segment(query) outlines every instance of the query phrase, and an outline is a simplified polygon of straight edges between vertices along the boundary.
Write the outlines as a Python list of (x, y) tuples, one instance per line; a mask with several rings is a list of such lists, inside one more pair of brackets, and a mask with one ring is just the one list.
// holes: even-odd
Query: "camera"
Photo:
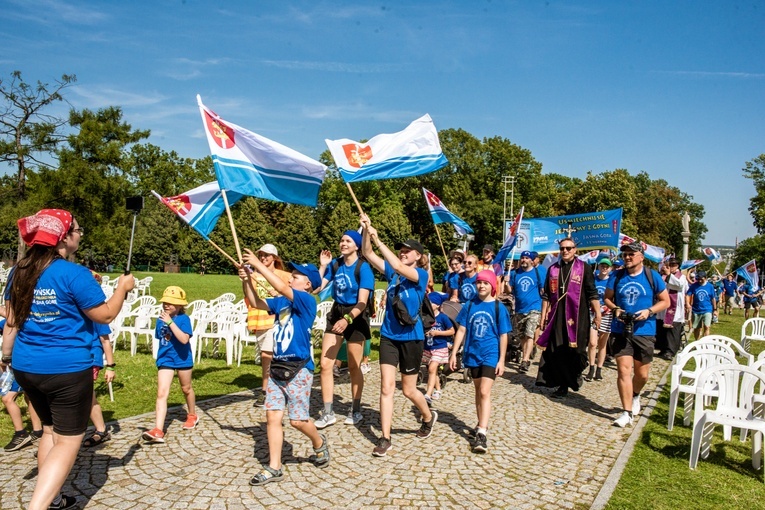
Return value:
[(625, 335), (629, 336), (633, 336), (633, 327), (636, 316), (636, 314), (624, 311), (618, 317), (624, 324), (624, 331)]

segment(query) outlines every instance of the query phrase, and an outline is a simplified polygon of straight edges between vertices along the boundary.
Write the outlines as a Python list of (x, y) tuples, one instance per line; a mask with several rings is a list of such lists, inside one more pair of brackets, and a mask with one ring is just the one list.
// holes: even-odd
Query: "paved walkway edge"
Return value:
[(637, 424), (633, 427), (633, 431), (615, 462), (613, 467), (606, 480), (591, 506), (591, 510), (603, 510), (606, 506), (612, 495), (620, 479), (632, 453), (635, 445), (642, 435), (642, 431), (656, 405), (659, 396), (663, 390), (667, 382), (668, 376), (674, 363), (674, 360), (667, 368), (662, 378), (654, 390), (649, 397), (649, 402), (642, 412)]

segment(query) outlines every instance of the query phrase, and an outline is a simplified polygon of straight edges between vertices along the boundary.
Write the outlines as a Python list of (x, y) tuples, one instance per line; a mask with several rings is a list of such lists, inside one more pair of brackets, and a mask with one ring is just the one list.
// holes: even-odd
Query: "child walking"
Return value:
[(170, 388), (175, 372), (177, 372), (180, 385), (186, 400), (188, 411), (187, 418), (182, 429), (194, 429), (199, 420), (195, 408), (195, 395), (192, 385), (193, 356), (189, 342), (193, 331), (189, 317), (184, 313), (187, 303), (185, 291), (176, 285), (165, 288), (161, 301), (163, 308), (155, 328), (155, 336), (159, 343), (156, 363), (158, 370), (158, 383), (156, 409), (155, 428), (142, 434), (142, 438), (149, 443), (165, 443), (164, 425), (167, 412), (167, 404)]
[(446, 299), (446, 295), (438, 292), (432, 292), (428, 294), (434, 311), (436, 320), (431, 329), (426, 331), (422, 362), (428, 365), (428, 377), (425, 398), (429, 405), (435, 400), (441, 399), (441, 387), (438, 375), (438, 367), (449, 362), (449, 349), (448, 345), (452, 342), (455, 331), (454, 326), (450, 318), (440, 312), (440, 306)]
[[(250, 485), (257, 486), (279, 481), (284, 477), (281, 458), (284, 439), (282, 421), (286, 407), (291, 425), (310, 439), (315, 453), (308, 458), (316, 467), (323, 468), (329, 466), (330, 454), (326, 437), (319, 433), (315, 425), (309, 418), (309, 408), (314, 368), (310, 334), (311, 328), (316, 316), (317, 305), (311, 290), (320, 288), (322, 281), (319, 271), (314, 264), (303, 264), (289, 263), (286, 268), (292, 272), (289, 285), (285, 283), (258, 259), (252, 251), (246, 250), (243, 260), (268, 281), (281, 296), (264, 300), (255, 294), (254, 306), (275, 316), (274, 337), (274, 350), (266, 392), (265, 406), (267, 419), (267, 436), (269, 452), (269, 463), (250, 480)], [(242, 265), (238, 273), (243, 282), (251, 285), (252, 279), (248, 270)]]
[(495, 299), (497, 282), (495, 273), (490, 270), (484, 270), (477, 274), (476, 284), (477, 296), (463, 306), (455, 321), (460, 324), (455, 337), (454, 345), (449, 361), (450, 369), (455, 370), (457, 366), (456, 355), (464, 340), (463, 364), (471, 373), (475, 389), (475, 403), (478, 420), (478, 426), (472, 431), (475, 437), (472, 446), (473, 452), (484, 453), (488, 451), (487, 434), (491, 409), (491, 391), (495, 378), (503, 374), (508, 335), (512, 330), (509, 313), (506, 308)]
[[(116, 365), (114, 361), (113, 352), (109, 336), (111, 332), (109, 325), (104, 324), (94, 323), (95, 332), (92, 350), (93, 360), (93, 381), (97, 381), (101, 369), (105, 368), (105, 373), (104, 377), (107, 384), (111, 383), (114, 379)], [(91, 447), (110, 440), (111, 436), (107, 430), (101, 407), (99, 403), (94, 388), (90, 417), (95, 429), (83, 442), (83, 447)], [(104, 366), (104, 358), (106, 358), (106, 363)]]

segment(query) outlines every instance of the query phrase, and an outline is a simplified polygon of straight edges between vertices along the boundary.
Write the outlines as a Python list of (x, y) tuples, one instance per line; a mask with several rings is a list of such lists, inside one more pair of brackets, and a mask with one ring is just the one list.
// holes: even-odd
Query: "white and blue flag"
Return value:
[(319, 189), (325, 177), (326, 166), (290, 148), (224, 120), (204, 105), (198, 94), (197, 98), (219, 185), (224, 190), (275, 201), (311, 206), (317, 206)]
[(519, 229), (523, 219), (523, 215), (525, 206), (524, 206), (512, 222), (508, 230), (508, 233), (504, 243), (495, 257), (494, 262), (496, 264), (503, 264), (513, 251), (518, 241), (519, 233)]
[[(225, 206), (220, 188), (216, 180), (175, 196), (169, 197), (162, 197), (152, 189), (151, 193), (183, 220), (198, 232), (204, 239), (209, 240), (209, 236), (217, 223), (218, 219), (225, 212)], [(230, 206), (245, 196), (235, 192), (227, 192), (227, 199)]]
[(711, 247), (703, 248), (703, 252), (707, 259), (713, 263), (717, 263), (722, 260), (722, 256), (718, 251)]
[(437, 131), (430, 116), (427, 114), (413, 122), (402, 131), (391, 134), (382, 134), (375, 136), (365, 143), (357, 142), (349, 139), (325, 140), (340, 173), (346, 183), (375, 180), (409, 177), (433, 172), (445, 166), (448, 162), (441, 149)]
[(435, 224), (448, 223), (455, 225), (455, 228), (460, 227), (457, 231), (460, 235), (464, 235), (467, 233), (473, 233), (473, 231), (467, 223), (458, 216), (451, 212), (442, 202), (438, 197), (428, 190), (424, 188), (422, 188), (429, 211)]
[(738, 275), (744, 278), (752, 287), (755, 291), (759, 289), (759, 279), (758, 272), (755, 259), (753, 259), (748, 262), (740, 267), (735, 271)]

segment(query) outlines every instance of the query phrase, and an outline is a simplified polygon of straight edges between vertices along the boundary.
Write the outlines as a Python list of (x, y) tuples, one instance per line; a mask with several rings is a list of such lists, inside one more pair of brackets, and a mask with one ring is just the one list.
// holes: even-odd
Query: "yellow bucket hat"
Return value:
[(181, 287), (175, 286), (168, 286), (164, 291), (160, 302), (165, 303), (176, 305), (187, 305), (186, 293)]

